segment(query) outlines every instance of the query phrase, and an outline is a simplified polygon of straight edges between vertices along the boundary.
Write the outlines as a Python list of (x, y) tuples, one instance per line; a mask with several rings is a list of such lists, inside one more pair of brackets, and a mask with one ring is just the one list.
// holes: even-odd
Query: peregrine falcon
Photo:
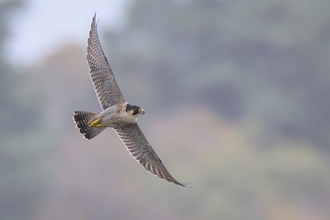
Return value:
[(113, 128), (133, 158), (148, 171), (160, 178), (184, 187), (185, 185), (175, 180), (165, 167), (160, 159), (152, 147), (148, 142), (137, 123), (137, 118), (145, 113), (141, 107), (126, 102), (116, 82), (113, 73), (105, 56), (99, 40), (97, 30), (96, 13), (92, 19), (91, 28), (89, 34), (86, 59), (89, 67), (89, 72), (97, 97), (102, 109), (101, 112), (74, 111), (73, 119), (79, 132), (88, 140), (93, 138), (99, 134), (108, 127)]

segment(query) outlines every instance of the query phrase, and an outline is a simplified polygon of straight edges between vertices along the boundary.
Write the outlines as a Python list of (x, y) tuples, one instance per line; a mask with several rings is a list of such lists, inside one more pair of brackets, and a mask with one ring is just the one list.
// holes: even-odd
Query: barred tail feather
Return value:
[(106, 127), (90, 127), (88, 124), (90, 120), (96, 113), (90, 112), (79, 111), (75, 111), (73, 116), (73, 120), (77, 127), (80, 134), (81, 133), (83, 135), (85, 139), (91, 139), (101, 133)]

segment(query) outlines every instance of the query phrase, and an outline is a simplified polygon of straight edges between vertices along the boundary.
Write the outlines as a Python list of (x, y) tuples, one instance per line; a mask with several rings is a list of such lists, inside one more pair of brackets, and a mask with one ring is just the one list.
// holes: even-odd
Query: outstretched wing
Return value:
[(117, 134), (133, 157), (135, 159), (149, 172), (159, 177), (168, 181), (168, 182), (172, 182), (178, 185), (185, 186), (173, 178), (167, 170), (158, 156), (146, 139), (144, 135), (141, 130), (137, 124), (131, 124), (120, 128), (114, 128)]
[(97, 31), (96, 14), (95, 14), (92, 21), (88, 40), (87, 53), (86, 57), (88, 62), (90, 76), (99, 102), (103, 110), (110, 106), (121, 103), (124, 103), (125, 101), (121, 92), (115, 80), (115, 78), (108, 62), (105, 56), (99, 40)]

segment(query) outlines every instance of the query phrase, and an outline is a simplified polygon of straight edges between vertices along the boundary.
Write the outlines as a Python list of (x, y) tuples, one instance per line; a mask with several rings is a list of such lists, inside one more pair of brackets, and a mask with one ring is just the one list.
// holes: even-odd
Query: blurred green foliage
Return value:
[[(133, 1), (128, 14), (127, 25), (117, 33), (110, 32), (107, 36), (110, 60), (114, 63), (119, 63), (117, 69), (125, 74), (141, 75), (157, 85), (157, 94), (152, 101), (166, 106), (173, 103), (173, 97), (179, 102), (186, 100), (190, 102), (201, 101), (217, 109), (222, 116), (238, 120), (254, 117), (264, 122), (266, 134), (278, 134), (294, 138), (304, 136), (322, 148), (329, 148), (330, 118), (330, 103), (326, 100), (329, 93), (329, 64), (328, 60), (330, 48), (330, 16), (327, 10), (330, 6), (330, 1), (300, 1), (296, 0), (286, 1), (273, 0), (264, 2), (254, 1), (220, 1), (216, 0), (204, 1), (150, 1)], [(132, 65), (127, 65), (127, 60), (132, 61)]]
[(330, 103), (328, 99), (329, 90), (330, 16), (328, 12), (330, 1), (252, 1), (194, 0), (152, 1), (140, 0), (131, 2), (128, 7), (125, 25), (117, 30), (98, 30), (105, 52), (125, 97), (130, 103), (142, 105), (147, 114), (138, 120), (146, 136), (174, 177), (183, 182), (190, 182), (194, 189), (184, 189), (160, 180), (145, 172), (128, 154), (115, 134), (109, 129), (92, 141), (85, 141), (77, 132), (71, 119), (73, 110), (100, 110), (87, 73), (85, 45), (66, 44), (39, 62), (23, 70), (18, 70), (6, 60), (4, 47), (10, 33), (8, 20), (22, 7), (22, 1), (7, 1), (0, 4), (0, 114), (1, 128), (0, 169), (3, 177), (0, 183), (0, 219), (236, 219), (309, 219), (326, 220), (330, 218), (330, 186), (329, 159)]

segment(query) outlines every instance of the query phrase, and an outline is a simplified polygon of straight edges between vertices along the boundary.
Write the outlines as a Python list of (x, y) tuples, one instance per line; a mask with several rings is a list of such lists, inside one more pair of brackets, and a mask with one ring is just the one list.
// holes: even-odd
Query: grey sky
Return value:
[(90, 26), (91, 20), (95, 12), (97, 12), (97, 16), (100, 21), (99, 27), (110, 25), (115, 27), (123, 22), (124, 15), (124, 11), (127, 0), (95, 0), (91, 1), (73, 0), (27, 0), (25, 9), (19, 12), (11, 24), (12, 30), (12, 34), (7, 48), (10, 60), (19, 65), (28, 65), (38, 60), (43, 56), (66, 42), (75, 41), (82, 44), (86, 43)]

